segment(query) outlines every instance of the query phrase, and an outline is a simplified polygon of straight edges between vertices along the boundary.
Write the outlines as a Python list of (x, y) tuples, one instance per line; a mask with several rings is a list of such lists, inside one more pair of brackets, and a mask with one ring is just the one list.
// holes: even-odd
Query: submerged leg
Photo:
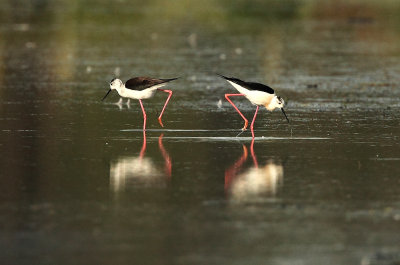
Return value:
[(253, 130), (255, 120), (256, 118), (259, 107), (260, 106), (257, 106), (253, 119), (250, 127), (251, 129), (252, 134), (252, 138), (254, 138), (254, 128)]
[(243, 151), (243, 155), (229, 168), (225, 171), (225, 184), (224, 186), (226, 191), (228, 189), (231, 184), (233, 180), (236, 176), (239, 171), (240, 171), (242, 166), (247, 159), (248, 155), (248, 151), (246, 146), (244, 145), (242, 145)]
[(243, 129), (242, 127), (242, 131), (246, 130), (248, 125), (248, 121), (240, 111), (235, 105), (229, 98), (231, 96), (244, 96), (244, 94), (225, 94), (225, 97), (229, 102), (236, 110), (243, 119), (244, 119), (245, 123)]
[(113, 103), (119, 107), (119, 110), (122, 110), (123, 104), (123, 99), (124, 98), (120, 97), (119, 101), (115, 103)]
[(256, 156), (254, 150), (254, 143), (255, 139), (253, 137), (250, 148), (251, 154), (253, 161), (255, 167), (258, 168), (258, 164)]
[(172, 168), (172, 164), (171, 159), (168, 153), (164, 147), (162, 141), (163, 134), (162, 133), (159, 137), (158, 144), (159, 142), (159, 148), (161, 152), (165, 162), (165, 171), (168, 177), (169, 180), (171, 177)]
[(140, 153), (140, 158), (143, 158), (146, 150), (146, 133), (143, 129), (143, 142), (142, 147)]
[(142, 103), (141, 99), (139, 99), (139, 103), (140, 103), (143, 114), (144, 121), (143, 124), (143, 131), (145, 131), (146, 127), (146, 119), (147, 121), (145, 110)]
[(166, 101), (165, 102), (165, 103), (161, 112), (158, 118), (159, 124), (162, 126), (160, 127), (164, 127), (161, 118), (162, 120), (162, 116), (169, 101), (172, 96), (172, 92), (171, 90), (157, 89), (164, 92), (169, 93), (169, 95)]

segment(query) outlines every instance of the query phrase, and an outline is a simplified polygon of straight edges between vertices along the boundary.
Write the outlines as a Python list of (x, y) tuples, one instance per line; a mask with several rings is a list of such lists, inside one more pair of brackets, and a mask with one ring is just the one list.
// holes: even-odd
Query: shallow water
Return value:
[[(282, 1), (278, 2), (218, 1), (133, 2), (117, 1), (76, 2), (58, 1), (30, 1), (27, 5), (7, 0), (0, 3), (0, 232), (0, 258), (4, 264), (361, 264), (398, 264), (400, 260), (400, 133), (399, 102), (400, 62), (399, 7), (396, 1), (379, 1), (340, 3), (333, 1)], [(244, 122), (224, 98), (224, 93), (235, 93), (233, 88), (214, 73), (267, 83), (287, 101), (286, 111), (291, 121), (289, 126), (281, 112), (260, 110), (255, 126), (255, 141), (249, 131), (239, 134)], [(163, 116), (164, 128), (159, 127), (157, 117), (167, 96), (163, 92), (144, 102), (148, 119), (146, 136), (142, 131), (142, 114), (138, 102), (131, 101), (130, 108), (113, 104), (119, 97), (114, 93), (101, 103), (110, 79), (117, 76), (123, 79), (142, 75), (166, 78), (181, 77), (167, 86), (175, 92)], [(250, 120), (256, 109), (244, 99), (233, 99)]]

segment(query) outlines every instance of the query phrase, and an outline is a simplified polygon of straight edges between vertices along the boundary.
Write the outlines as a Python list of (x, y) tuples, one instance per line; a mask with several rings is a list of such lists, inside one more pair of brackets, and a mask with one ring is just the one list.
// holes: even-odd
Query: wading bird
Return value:
[(144, 122), (143, 125), (143, 131), (146, 127), (146, 119), (147, 121), (145, 110), (143, 106), (142, 99), (146, 99), (150, 98), (154, 96), (157, 90), (169, 93), (169, 95), (158, 118), (159, 123), (163, 128), (163, 124), (161, 119), (165, 109), (172, 95), (172, 91), (160, 88), (164, 86), (169, 82), (177, 79), (178, 78), (164, 79), (158, 79), (146, 77), (136, 77), (128, 80), (125, 84), (119, 79), (113, 78), (110, 83), (110, 88), (106, 95), (103, 97), (102, 101), (107, 97), (112, 90), (117, 90), (118, 94), (122, 97), (130, 99), (138, 99), (143, 113)]
[(256, 110), (252, 121), (250, 127), (252, 134), (253, 139), (254, 137), (254, 123), (260, 106), (265, 106), (267, 110), (272, 111), (277, 108), (280, 108), (289, 124), (289, 120), (283, 108), (284, 104), (284, 100), (280, 97), (276, 95), (273, 89), (269, 86), (258, 83), (250, 82), (246, 82), (236, 78), (230, 77), (232, 78), (217, 74), (221, 77), (227, 81), (236, 89), (241, 93), (239, 94), (225, 94), (225, 97), (229, 102), (236, 110), (243, 119), (244, 119), (245, 123), (242, 131), (246, 130), (248, 125), (248, 121), (240, 111), (230, 99), (229, 96), (243, 96), (247, 98), (252, 104), (256, 105)]

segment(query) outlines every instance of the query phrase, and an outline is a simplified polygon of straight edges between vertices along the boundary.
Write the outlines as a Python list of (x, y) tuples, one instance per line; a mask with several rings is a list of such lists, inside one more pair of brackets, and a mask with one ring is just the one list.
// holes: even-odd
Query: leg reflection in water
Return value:
[(171, 159), (162, 142), (163, 134), (160, 135), (158, 139), (158, 146), (164, 161), (164, 170), (160, 170), (154, 162), (152, 158), (146, 155), (147, 142), (146, 139), (146, 132), (143, 130), (143, 143), (138, 156), (123, 156), (119, 157), (115, 160), (111, 161), (110, 170), (110, 187), (113, 191), (118, 192), (123, 190), (130, 186), (150, 186), (165, 185), (167, 180), (171, 179), (172, 165)]
[(271, 159), (266, 161), (265, 166), (259, 166), (254, 150), (254, 139), (253, 139), (250, 146), (250, 154), (252, 158), (252, 166), (244, 170), (242, 169), (248, 157), (248, 148), (243, 144), (243, 153), (239, 159), (230, 167), (225, 172), (225, 189), (231, 200), (245, 201), (253, 199), (263, 195), (266, 196), (275, 196), (279, 187), (283, 181), (283, 166)]

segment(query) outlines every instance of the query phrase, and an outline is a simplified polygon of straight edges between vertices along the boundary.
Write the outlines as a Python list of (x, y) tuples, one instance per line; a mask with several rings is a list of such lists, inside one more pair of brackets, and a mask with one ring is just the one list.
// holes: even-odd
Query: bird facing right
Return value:
[(275, 91), (270, 87), (266, 85), (258, 83), (250, 82), (246, 82), (242, 80), (235, 78), (218, 75), (230, 83), (241, 94), (225, 94), (225, 97), (229, 102), (236, 110), (239, 114), (244, 120), (245, 124), (241, 131), (246, 130), (248, 125), (248, 121), (240, 111), (229, 98), (231, 96), (243, 96), (247, 98), (252, 104), (256, 105), (256, 110), (250, 127), (252, 134), (253, 139), (254, 137), (254, 123), (260, 106), (265, 106), (266, 110), (272, 111), (277, 108), (281, 109), (281, 110), (289, 124), (289, 120), (283, 108), (284, 104), (284, 100), (279, 96), (275, 95)]

